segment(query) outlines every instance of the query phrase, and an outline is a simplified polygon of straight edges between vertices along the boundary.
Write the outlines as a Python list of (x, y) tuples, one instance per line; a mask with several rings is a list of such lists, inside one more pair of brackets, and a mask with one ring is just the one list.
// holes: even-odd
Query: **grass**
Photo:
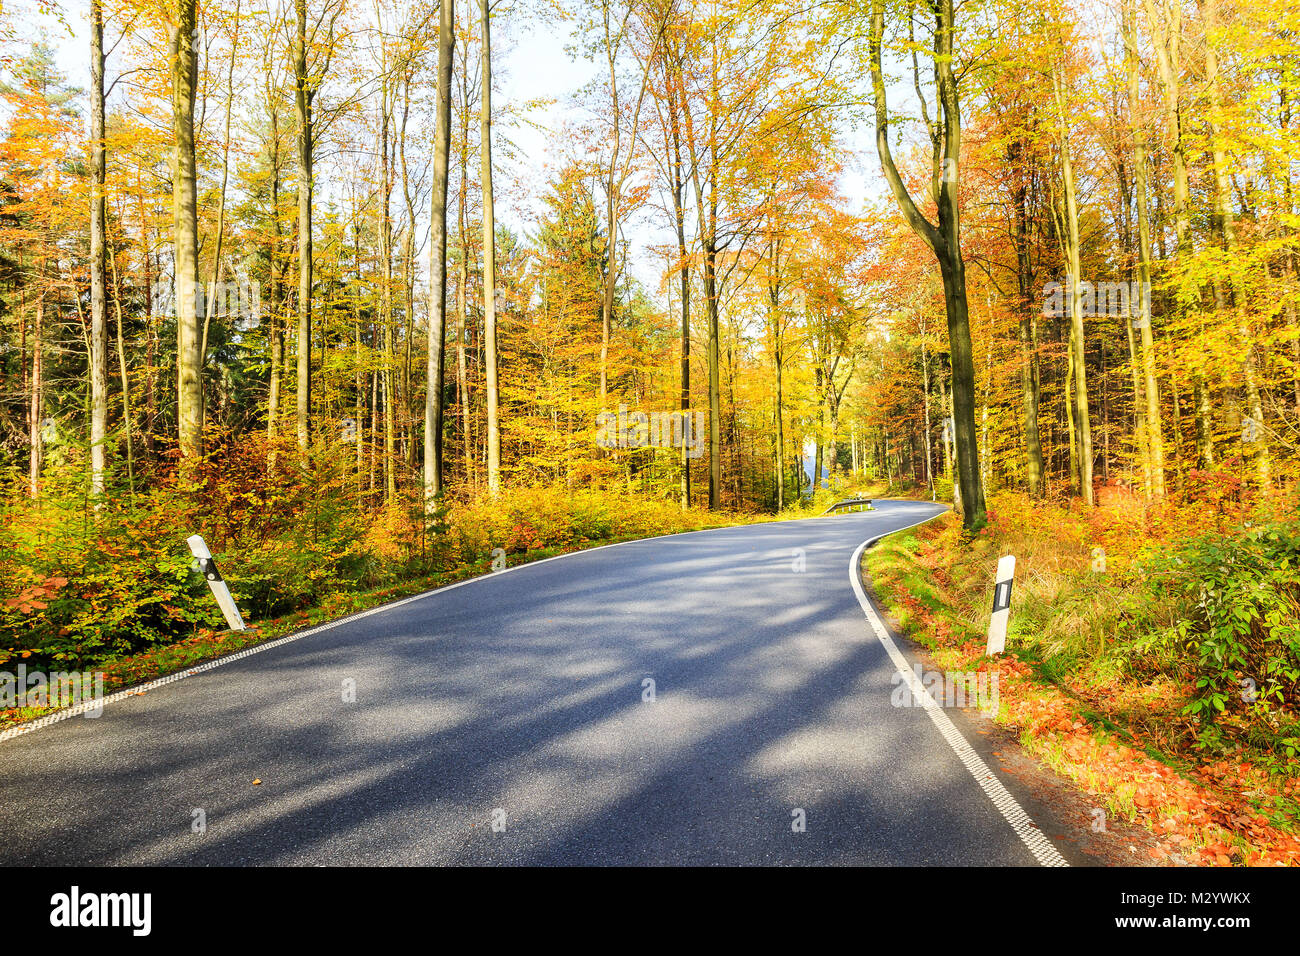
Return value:
[[(1097, 796), (1108, 812), (1147, 826), (1164, 839), (1157, 852), (1188, 863), (1300, 863), (1300, 766), (1278, 749), (1288, 722), (1263, 722), (1229, 746), (1211, 746), (1218, 732), (1186, 714), (1197, 691), (1182, 663), (1141, 652), (1144, 629), (1187, 613), (1176, 593), (1157, 593), (1145, 615), (1133, 615), (1132, 600), (1146, 585), (1136, 569), (1140, 551), (1153, 539), (1127, 515), (1081, 515), (1063, 506), (1032, 504), (1007, 495), (991, 503), (989, 527), (974, 537), (964, 534), (952, 513), (884, 540), (865, 555), (865, 570), (886, 605), (908, 635), (928, 648), (940, 668), (965, 671), (985, 668), (1001, 672), (1000, 723), (1019, 729), (1022, 744), (1045, 764)], [(1001, 554), (1017, 555), (1016, 581), (1006, 654), (990, 661), (985, 655), (985, 637), (991, 610), (993, 570)], [(1097, 547), (1105, 549), (1105, 570), (1098, 570)]]
[[(411, 579), (387, 587), (332, 595), (315, 608), (255, 623), (240, 631), (203, 629), (191, 637), (107, 662), (102, 666), (105, 694), (129, 689), (248, 648), (260, 645), (317, 625), (408, 597), (492, 573), (490, 557), (480, 562), (464, 564), (451, 570)], [(760, 515), (725, 514), (702, 527), (694, 525), (652, 533), (616, 535), (564, 546), (536, 548), (509, 557), (511, 567), (603, 546), (691, 531), (720, 528), (762, 520)], [(62, 708), (49, 706), (0, 708), (0, 731), (45, 716)]]

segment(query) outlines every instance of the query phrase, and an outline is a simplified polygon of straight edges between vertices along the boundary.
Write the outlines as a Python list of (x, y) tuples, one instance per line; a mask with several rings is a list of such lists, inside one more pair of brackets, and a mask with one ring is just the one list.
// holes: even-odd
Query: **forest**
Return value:
[[(1042, 564), (1077, 581), (1103, 570), (1137, 605), (1088, 615), (1062, 639), (1104, 679), (1172, 679), (1183, 733), (1170, 748), (1232, 748), (1222, 724), (1238, 711), (1240, 735), (1289, 775), (1300, 740), (1300, 574), (1294, 549), (1300, 440), (1300, 225), (1296, 207), (1300, 10), (1281, 0), (811, 0), (95, 0), (5, 4), (0, 27), (0, 662), (136, 668), (137, 656), (172, 647), (176, 665), (233, 647), (184, 541), (202, 533), (260, 639), (306, 619), (490, 570), (495, 554), (518, 560), (630, 537), (811, 514), (855, 493), (952, 502), (938, 567), (978, 541), (1034, 533), (1070, 552)], [(1164, 642), (1110, 654), (1137, 621)], [(1263, 704), (1233, 698), (1240, 680), (1260, 687)]]

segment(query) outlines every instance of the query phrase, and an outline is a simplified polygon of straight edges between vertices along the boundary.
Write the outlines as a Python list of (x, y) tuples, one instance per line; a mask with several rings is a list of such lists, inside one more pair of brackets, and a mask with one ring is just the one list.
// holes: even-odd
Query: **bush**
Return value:
[(1177, 621), (1139, 640), (1139, 649), (1154, 653), (1166, 667), (1171, 663), (1195, 682), (1196, 694), (1186, 711), (1212, 721), (1217, 714), (1231, 709), (1244, 712), (1261, 709), (1251, 705), (1282, 706), (1294, 701), (1300, 681), (1300, 522), (1264, 525), (1233, 535), (1207, 535), (1187, 541), (1181, 547), (1153, 556), (1145, 566), (1145, 594), (1153, 604), (1166, 604), (1172, 595)]
[(495, 547), (517, 556), (531, 551), (572, 549), (591, 541), (642, 536), (728, 523), (734, 518), (697, 510), (683, 513), (676, 504), (596, 491), (541, 488), (507, 490), (497, 497), (444, 502), (428, 517), (418, 488), (372, 511), (352, 471), (350, 454), (336, 450), (302, 456), (293, 444), (255, 436), (236, 442), (212, 441), (212, 455), (180, 476), (156, 476), (150, 492), (109, 494), (97, 509), (86, 494), (84, 468), (47, 469), (39, 501), (28, 500), (16, 475), (0, 507), (0, 665), (16, 657), (36, 668), (55, 664), (88, 668), (226, 626), (204, 579), (193, 571), (186, 538), (201, 533), (246, 620), (259, 621), (317, 607), (332, 598), (449, 572), (460, 574), (485, 567)]
[[(192, 571), (186, 539), (196, 533), (204, 537), (235, 599), (250, 618), (261, 618), (313, 606), (326, 593), (381, 583), (389, 575), (365, 547), (366, 519), (347, 489), (344, 468), (327, 458), (303, 458), (260, 437), (219, 449), (220, 468), (205, 460), (183, 478), (163, 478), (148, 493), (108, 495), (97, 510), (83, 492), (81, 475), (47, 473), (38, 502), (11, 494), (0, 512), (0, 659), (30, 658), (34, 666), (62, 662), (87, 667), (197, 633), (200, 628), (224, 629), (224, 621), (203, 579)], [(277, 467), (266, 467), (273, 452)]]

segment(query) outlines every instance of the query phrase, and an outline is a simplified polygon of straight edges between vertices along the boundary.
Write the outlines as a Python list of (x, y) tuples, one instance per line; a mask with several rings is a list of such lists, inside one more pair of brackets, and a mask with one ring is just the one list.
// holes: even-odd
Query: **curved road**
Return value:
[[(891, 706), (896, 665), (865, 616), (849, 577), (852, 558), (864, 540), (922, 521), (942, 509), (925, 503), (881, 502), (876, 512), (723, 529), (634, 542), (523, 566), (403, 602), (106, 706), (98, 720), (74, 717), (0, 743), (0, 864), (881, 864), (1034, 865), (1036, 857), (925, 708)], [(194, 833), (195, 809), (203, 809), (207, 832)], [(355, 681), (355, 702), (344, 701), (346, 681)]]

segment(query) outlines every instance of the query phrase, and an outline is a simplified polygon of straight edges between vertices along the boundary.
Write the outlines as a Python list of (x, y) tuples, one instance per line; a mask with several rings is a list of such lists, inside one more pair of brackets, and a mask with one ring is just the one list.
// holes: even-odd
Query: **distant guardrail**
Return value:
[(873, 510), (872, 499), (865, 499), (857, 498), (843, 500), (833, 505), (824, 512), (823, 516), (843, 510), (848, 511)]

